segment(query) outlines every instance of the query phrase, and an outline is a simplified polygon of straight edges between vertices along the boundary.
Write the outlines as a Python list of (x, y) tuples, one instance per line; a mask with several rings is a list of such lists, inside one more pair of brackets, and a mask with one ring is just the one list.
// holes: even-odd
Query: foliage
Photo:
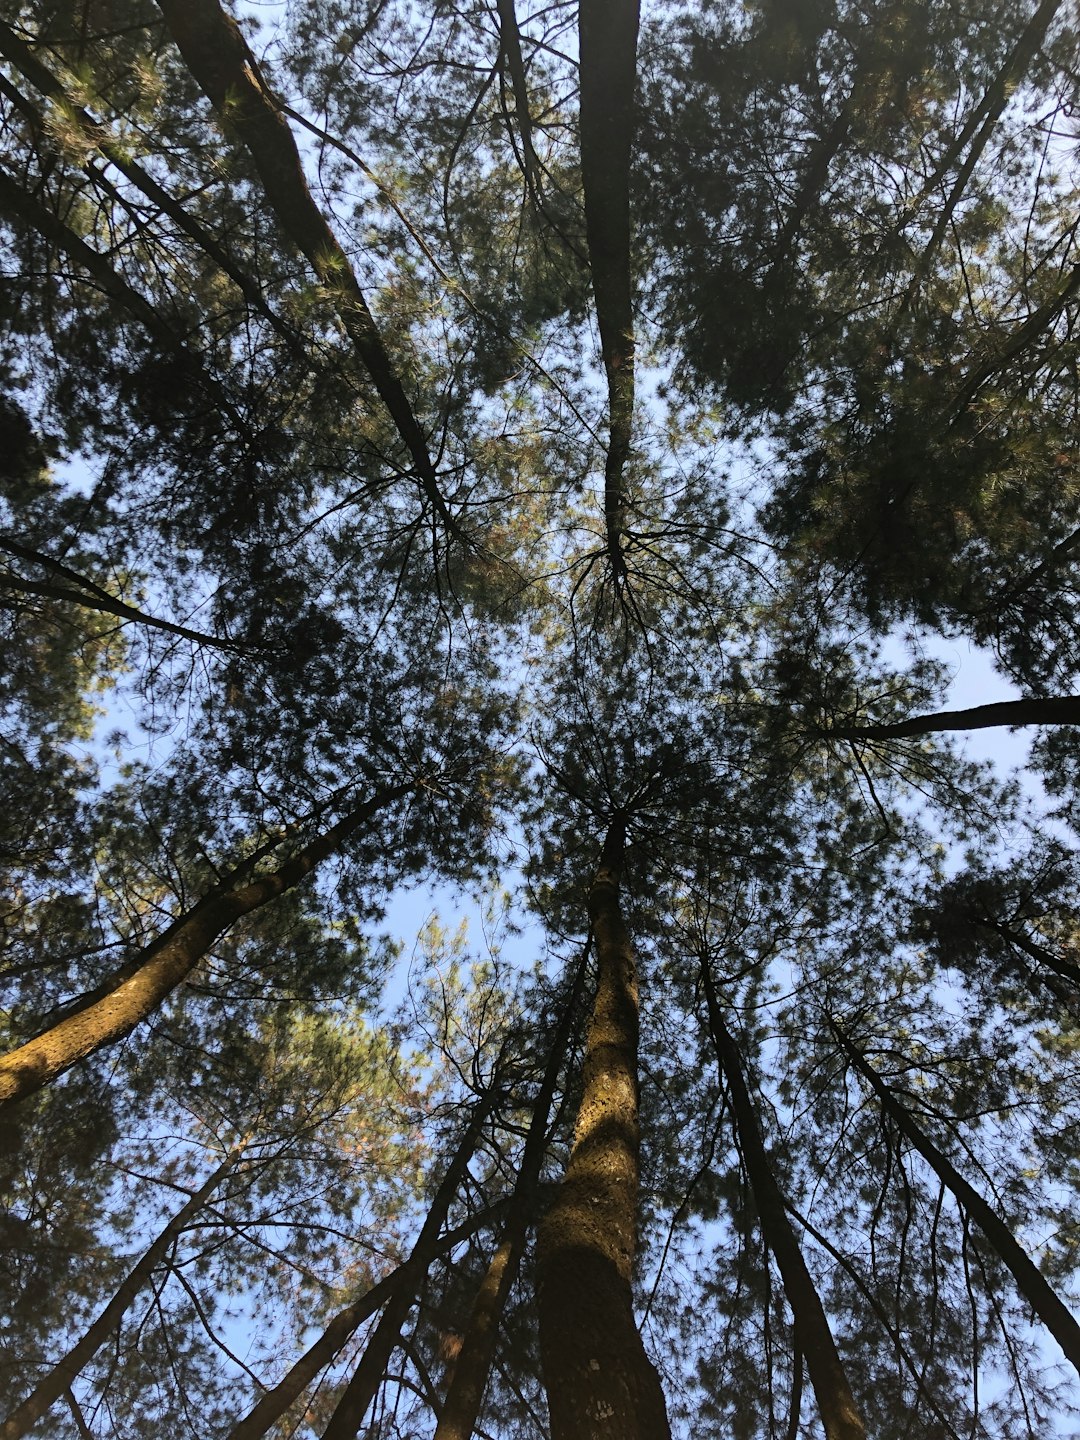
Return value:
[[(449, 1437), (486, 1290), (499, 1295), (476, 1435), (564, 1439), (544, 1396), (581, 1380), (544, 1372), (544, 1226), (595, 1107), (612, 912), (628, 927), (637, 963), (620, 1063), (637, 1064), (627, 1289), (645, 1351), (623, 1356), (627, 1392), (656, 1367), (674, 1434), (776, 1440), (820, 1433), (828, 1408), (821, 1342), (862, 1417), (829, 1439), (1042, 1436), (1075, 1428), (1077, 1349), (1032, 1295), (1077, 1296), (1080, 971), (1075, 743), (1069, 723), (1042, 733), (1020, 778), (970, 758), (957, 735), (874, 736), (869, 730), (943, 707), (956, 641), (979, 647), (1026, 697), (1064, 693), (1080, 674), (1076, 20), (1060, 0), (814, 0), (633, 4), (330, 0), (225, 10), (217, 0), (25, 0), (0, 15), (0, 938), (0, 1083), (44, 1040), (61, 1048), (53, 1082), (0, 1093), (0, 1390), (10, 1413), (54, 1370), (147, 1255), (157, 1257), (29, 1434)], [(411, 960), (381, 927), (433, 890), (440, 908), (481, 907), (478, 927), (416, 924)], [(130, 995), (176, 951), (183, 960), (137, 1014)], [(123, 1014), (104, 1042), (62, 1040), (111, 1007)], [(585, 1393), (579, 1435), (617, 1440)], [(1008, 1236), (1037, 1272), (1021, 1284)]]

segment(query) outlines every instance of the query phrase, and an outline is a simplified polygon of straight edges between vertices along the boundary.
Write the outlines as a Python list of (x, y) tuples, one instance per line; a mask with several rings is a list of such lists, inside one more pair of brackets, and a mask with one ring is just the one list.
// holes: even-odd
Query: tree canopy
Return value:
[[(1005, 1440), (1073, 1434), (1080, 1397), (1080, 765), (1080, 164), (1080, 29), (1063, 0), (657, 0), (290, 0), (8, 0), (0, 25), (0, 1437), (463, 1439)], [(1031, 726), (1023, 772), (973, 758), (966, 731)], [(949, 695), (957, 653), (981, 655), (1001, 680), (994, 693)], [(387, 909), (439, 899), (403, 952), (387, 933)], [(486, 919), (454, 928), (458, 901)]]

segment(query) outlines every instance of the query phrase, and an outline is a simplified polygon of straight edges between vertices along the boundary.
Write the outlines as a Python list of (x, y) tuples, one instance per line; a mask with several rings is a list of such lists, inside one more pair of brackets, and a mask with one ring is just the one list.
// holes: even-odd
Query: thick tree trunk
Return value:
[(837, 1037), (855, 1069), (875, 1093), (882, 1107), (908, 1141), (930, 1166), (979, 1228), (1013, 1276), (1020, 1292), (1060, 1345), (1067, 1358), (1080, 1375), (1080, 1325), (1050, 1286), (1005, 1223), (987, 1201), (959, 1173), (943, 1153), (938, 1149), (865, 1058), (840, 1031), (836, 1030)]
[(450, 1207), (461, 1186), (484, 1123), (490, 1113), (492, 1101), (486, 1098), (474, 1108), (470, 1121), (432, 1202), (413, 1249), (402, 1270), (401, 1277), (387, 1301), (385, 1309), (325, 1430), (323, 1440), (356, 1440), (368, 1409), (385, 1377), (387, 1362), (400, 1341), (402, 1327), (416, 1299), (430, 1264), (440, 1251), (440, 1233)]
[(541, 1086), (535, 1102), (504, 1234), (476, 1295), (433, 1440), (470, 1440), (480, 1409), (496, 1347), (500, 1319), (520, 1264), (529, 1225), (535, 1210), (549, 1118), (559, 1071), (565, 1058), (585, 971), (587, 949), (581, 958), (554, 1035)]
[(707, 961), (701, 965), (711, 1034), (722, 1073), (727, 1080), (738, 1139), (757, 1207), (763, 1238), (778, 1263), (792, 1315), (795, 1342), (806, 1362), (827, 1440), (865, 1440), (866, 1430), (855, 1401), (823, 1307), (788, 1217), (784, 1199), (772, 1169), (743, 1075), (738, 1050), (723, 1021)]
[(556, 1198), (538, 1230), (537, 1269), (540, 1350), (553, 1440), (669, 1440), (670, 1434), (660, 1380), (645, 1351), (632, 1310), (632, 1269), (636, 1240), (639, 1163), (638, 1079), (638, 991), (634, 955), (618, 900), (625, 832), (622, 819), (612, 821), (589, 897), (589, 913), (596, 942), (598, 982), (584, 1060), (582, 1097), (570, 1159)]
[(298, 884), (372, 815), (409, 792), (410, 786), (403, 785), (391, 788), (358, 807), (273, 872), (232, 889), (236, 871), (175, 922), (142, 952), (136, 965), (126, 964), (117, 983), (101, 998), (65, 1017), (41, 1034), (0, 1059), (0, 1106), (15, 1103), (36, 1092), (78, 1061), (129, 1034), (181, 984), (216, 941), (240, 917), (254, 911)]
[(69, 1388), (85, 1366), (114, 1333), (128, 1310), (177, 1236), (239, 1160), (243, 1147), (236, 1147), (173, 1217), (133, 1268), (109, 1302), (81, 1338), (38, 1384), (34, 1390), (0, 1425), (0, 1440), (20, 1440)]
[(605, 467), (605, 515), (608, 553), (617, 581), (626, 573), (623, 543), (626, 510), (624, 472), (630, 449), (635, 391), (631, 272), (629, 177), (633, 126), (639, 10), (637, 0), (579, 0), (580, 143), (587, 239), (603, 361), (608, 382), (610, 435)]
[(1080, 695), (1048, 698), (1031, 698), (985, 705), (963, 710), (937, 712), (886, 724), (835, 727), (823, 732), (832, 737), (847, 739), (879, 739), (902, 738), (929, 733), (987, 728), (999, 726), (1020, 727), (1032, 725), (1080, 724)]

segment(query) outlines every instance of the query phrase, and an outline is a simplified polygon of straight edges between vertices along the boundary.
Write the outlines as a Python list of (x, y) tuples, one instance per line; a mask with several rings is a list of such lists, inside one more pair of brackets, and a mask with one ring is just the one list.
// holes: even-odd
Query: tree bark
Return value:
[(932, 713), (886, 724), (833, 727), (824, 732), (828, 736), (845, 739), (881, 739), (902, 738), (929, 733), (979, 729), (1000, 726), (1019, 727), (1038, 725), (1080, 724), (1080, 696), (1041, 698), (1036, 697), (990, 704), (967, 709)]
[(572, 986), (561, 1012), (525, 1142), (520, 1169), (504, 1233), (476, 1295), (433, 1440), (470, 1440), (480, 1409), (496, 1347), (500, 1319), (519, 1267), (529, 1225), (535, 1210), (549, 1117), (560, 1067), (565, 1057), (585, 971), (586, 949), (580, 960)]
[(908, 1141), (930, 1166), (979, 1228), (1013, 1276), (1020, 1292), (1057, 1341), (1068, 1360), (1080, 1375), (1080, 1326), (994, 1209), (959, 1173), (943, 1153), (938, 1149), (865, 1058), (834, 1025), (839, 1041), (854, 1067), (874, 1092), (882, 1107)]
[(377, 1325), (325, 1430), (323, 1440), (355, 1440), (368, 1409), (384, 1379), (387, 1363), (400, 1341), (402, 1327), (416, 1299), (431, 1262), (439, 1252), (440, 1233), (450, 1206), (458, 1192), (475, 1149), (480, 1132), (492, 1106), (492, 1098), (485, 1098), (474, 1109), (469, 1123), (433, 1200), (418, 1237)]
[(231, 1151), (205, 1182), (168, 1223), (130, 1272), (112, 1298), (80, 1339), (39, 1383), (28, 1397), (17, 1406), (0, 1426), (0, 1440), (20, 1440), (68, 1389), (84, 1367), (112, 1335), (176, 1237), (239, 1160), (243, 1148), (238, 1146)]
[(827, 1440), (865, 1440), (866, 1430), (836, 1346), (825, 1312), (788, 1217), (785, 1201), (772, 1169), (743, 1075), (738, 1050), (722, 1018), (707, 960), (701, 964), (710, 1028), (721, 1071), (727, 1080), (739, 1143), (752, 1188), (765, 1244), (776, 1258), (792, 1314), (795, 1343), (804, 1358), (814, 1390)]
[(660, 1380), (645, 1351), (632, 1309), (632, 1268), (636, 1242), (639, 1159), (638, 1080), (638, 987), (634, 955), (618, 900), (625, 836), (624, 821), (618, 817), (610, 826), (587, 902), (597, 949), (598, 983), (584, 1057), (582, 1096), (570, 1159), (557, 1196), (537, 1232), (537, 1271), (540, 1351), (553, 1440), (669, 1440), (670, 1433)]
[(120, 971), (122, 977), (104, 996), (64, 1018), (38, 1036), (0, 1058), (0, 1108), (17, 1102), (39, 1090), (80, 1060), (127, 1035), (148, 1016), (185, 980), (213, 944), (237, 919), (257, 909), (297, 885), (376, 812), (409, 792), (411, 786), (397, 785), (362, 804), (272, 872), (235, 888), (236, 870), (142, 951), (134, 968), (130, 960)]
[(605, 465), (605, 519), (608, 551), (616, 582), (626, 574), (623, 540), (626, 518), (624, 471), (630, 448), (635, 393), (631, 271), (629, 178), (636, 78), (636, 51), (639, 17), (637, 0), (579, 0), (580, 143), (587, 240), (601, 346), (609, 393), (609, 441)]
[(500, 30), (500, 47), (510, 75), (517, 125), (522, 147), (522, 166), (528, 193), (533, 204), (539, 208), (542, 197), (540, 181), (540, 164), (534, 148), (530, 107), (524, 62), (514, 0), (497, 0)]

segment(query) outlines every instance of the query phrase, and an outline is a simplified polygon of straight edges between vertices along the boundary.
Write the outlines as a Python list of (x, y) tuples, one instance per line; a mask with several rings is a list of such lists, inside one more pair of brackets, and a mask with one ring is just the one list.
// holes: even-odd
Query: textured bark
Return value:
[(601, 346), (609, 393), (609, 441), (605, 465), (605, 516), (608, 554), (617, 580), (627, 573), (623, 545), (626, 518), (624, 471), (630, 449), (635, 391), (630, 244), (629, 174), (633, 126), (639, 13), (637, 0), (579, 0), (580, 143), (587, 240)]
[(535, 1102), (504, 1234), (476, 1295), (433, 1440), (471, 1440), (493, 1360), (501, 1316), (519, 1267), (529, 1225), (535, 1210), (549, 1118), (559, 1071), (565, 1058), (584, 975), (586, 952), (581, 957), (571, 990), (559, 1018), (539, 1092)]
[[(336, 1356), (363, 1322), (375, 1314), (390, 1298), (400, 1284), (409, 1282), (409, 1262), (405, 1261), (353, 1302), (335, 1314), (319, 1337), (290, 1368), (282, 1380), (263, 1395), (248, 1414), (235, 1424), (226, 1440), (260, 1440)], [(492, 1210), (487, 1210), (440, 1237), (435, 1253), (439, 1255), (446, 1253), (493, 1219)]]
[(33, 1391), (0, 1425), (0, 1440), (20, 1440), (68, 1389), (84, 1367), (110, 1338), (177, 1236), (239, 1160), (242, 1150), (236, 1147), (168, 1223), (131, 1271), (112, 1298), (81, 1338), (38, 1384)]
[(197, 83), (251, 156), (269, 202), (284, 232), (303, 254), (329, 294), (350, 339), (409, 452), (425, 495), (449, 533), (459, 533), (442, 497), (426, 439), (405, 392), (348, 257), (310, 193), (296, 142), (238, 25), (215, 0), (157, 0), (173, 39)]
[(782, 1191), (776, 1181), (742, 1072), (738, 1050), (723, 1021), (707, 962), (702, 968), (711, 1034), (721, 1069), (727, 1081), (740, 1148), (753, 1192), (764, 1242), (777, 1260), (792, 1315), (795, 1344), (804, 1358), (818, 1404), (827, 1440), (865, 1440), (866, 1432), (823, 1307), (789, 1219)]
[(596, 943), (598, 982), (584, 1058), (582, 1095), (571, 1156), (555, 1200), (540, 1225), (536, 1244), (540, 1350), (553, 1440), (669, 1440), (670, 1434), (660, 1380), (646, 1353), (632, 1311), (632, 1269), (636, 1240), (639, 1163), (638, 1079), (638, 989), (634, 954), (618, 901), (625, 827), (619, 818), (611, 824), (589, 898), (589, 914)]
[(824, 732), (833, 737), (847, 739), (879, 739), (902, 738), (929, 733), (987, 728), (999, 726), (1020, 727), (1034, 725), (1080, 724), (1080, 695), (1046, 698), (1029, 698), (985, 705), (963, 710), (937, 712), (886, 724), (836, 727)]
[(398, 785), (359, 806), (274, 871), (235, 888), (236, 871), (176, 921), (138, 956), (136, 967), (129, 961), (119, 973), (122, 977), (104, 996), (70, 1014), (30, 1041), (0, 1059), (0, 1107), (31, 1095), (83, 1058), (126, 1036), (181, 984), (216, 941), (237, 919), (263, 906), (303, 880), (371, 816), (408, 792), (411, 787)]
[(402, 1327), (416, 1300), (429, 1266), (440, 1251), (440, 1233), (450, 1206), (459, 1190), (491, 1106), (491, 1099), (484, 1099), (474, 1110), (467, 1128), (433, 1200), (410, 1256), (401, 1269), (401, 1277), (387, 1301), (385, 1309), (325, 1430), (323, 1440), (354, 1440), (360, 1430), (369, 1407), (385, 1377), (387, 1362), (400, 1341)]
[(854, 1067), (875, 1093), (883, 1109), (912, 1146), (930, 1166), (981, 1231), (1013, 1276), (1020, 1292), (1059, 1344), (1067, 1359), (1080, 1375), (1080, 1325), (1050, 1286), (1005, 1223), (981, 1194), (963, 1178), (948, 1159), (934, 1144), (869, 1063), (839, 1031), (835, 1033)]

